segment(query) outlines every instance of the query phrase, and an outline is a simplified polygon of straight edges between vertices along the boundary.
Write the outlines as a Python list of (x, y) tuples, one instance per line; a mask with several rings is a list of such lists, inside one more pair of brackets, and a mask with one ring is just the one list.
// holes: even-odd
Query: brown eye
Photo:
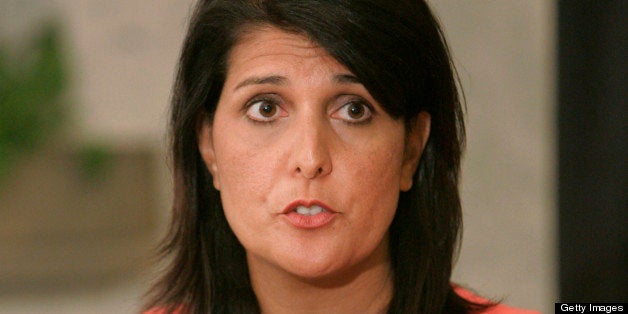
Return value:
[(259, 98), (253, 100), (247, 104), (248, 110), (247, 108), (246, 115), (252, 120), (258, 122), (270, 122), (274, 121), (279, 118), (286, 115), (286, 112), (280, 107), (275, 99), (268, 98)]
[(368, 123), (373, 115), (371, 107), (363, 101), (357, 100), (359, 101), (350, 101), (346, 103), (339, 109), (333, 115), (334, 118), (342, 120), (347, 123), (352, 124), (361, 124)]
[(259, 111), (260, 115), (264, 117), (269, 118), (273, 117), (277, 111), (277, 109), (276, 105), (268, 103), (266, 103), (259, 106)]
[(356, 103), (352, 103), (347, 106), (348, 116), (353, 119), (358, 120), (362, 118), (365, 114), (365, 109), (363, 105)]

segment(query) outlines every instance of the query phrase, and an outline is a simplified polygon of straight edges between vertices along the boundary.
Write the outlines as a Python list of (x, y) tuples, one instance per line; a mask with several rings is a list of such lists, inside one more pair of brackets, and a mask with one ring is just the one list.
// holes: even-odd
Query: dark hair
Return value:
[(183, 48), (172, 99), (171, 140), (175, 187), (173, 213), (169, 234), (163, 247), (163, 254), (173, 258), (166, 273), (152, 289), (152, 300), (146, 308), (158, 306), (170, 310), (178, 308), (191, 313), (252, 313), (261, 312), (250, 283), (244, 249), (228, 225), (223, 212), (219, 194), (198, 150), (197, 133), (200, 121), (213, 117), (225, 79), (229, 52), (244, 31), (257, 26), (269, 25), (308, 37), (351, 71), (392, 117), (406, 122), (406, 129), (410, 128), (421, 110), (431, 114), (431, 132), (410, 190), (401, 193), (397, 210), (389, 231), (391, 263), (394, 274), (394, 290), (389, 313), (466, 313), (483, 307), (464, 300), (455, 293), (450, 282), (451, 272), (461, 227), (461, 209), (458, 190), (459, 165), (464, 142), (464, 126), (455, 73), (441, 29), (426, 3), (416, 0), (204, 0), (197, 3)]

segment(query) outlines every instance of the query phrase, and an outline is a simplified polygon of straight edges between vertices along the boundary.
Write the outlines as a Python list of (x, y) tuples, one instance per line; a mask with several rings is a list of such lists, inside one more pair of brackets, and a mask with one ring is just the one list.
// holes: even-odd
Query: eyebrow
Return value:
[(272, 76), (260, 77), (251, 77), (246, 79), (237, 85), (234, 90), (236, 90), (246, 86), (253, 85), (271, 84), (272, 85), (285, 85), (287, 82), (287, 78), (277, 75), (270, 75)]
[[(251, 85), (261, 85), (265, 84), (278, 85), (286, 85), (288, 81), (286, 77), (278, 75), (271, 75), (269, 76), (260, 77), (256, 76), (248, 78), (241, 82), (236, 86), (234, 90), (237, 90), (243, 87)], [(362, 84), (360, 80), (355, 76), (351, 74), (340, 74), (334, 76), (334, 82), (342, 84)]]
[(354, 75), (350, 74), (341, 74), (335, 76), (334, 79), (335, 82), (340, 83), (347, 84), (345, 83), (356, 84), (362, 84), (362, 83), (359, 79), (359, 78)]

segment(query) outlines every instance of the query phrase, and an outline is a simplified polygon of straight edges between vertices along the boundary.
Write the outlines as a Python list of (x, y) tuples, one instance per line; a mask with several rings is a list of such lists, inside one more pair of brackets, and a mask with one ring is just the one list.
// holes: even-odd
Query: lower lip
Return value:
[(284, 215), (290, 223), (297, 228), (310, 229), (320, 228), (328, 224), (335, 218), (335, 214), (328, 211), (324, 211), (319, 213), (315, 215), (301, 215), (294, 211), (292, 211)]

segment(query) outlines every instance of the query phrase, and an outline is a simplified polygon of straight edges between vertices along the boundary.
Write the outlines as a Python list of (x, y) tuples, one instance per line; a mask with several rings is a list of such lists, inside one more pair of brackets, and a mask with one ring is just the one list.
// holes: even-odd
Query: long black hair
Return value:
[(259, 26), (270, 25), (286, 31), (303, 35), (319, 45), (353, 73), (392, 117), (404, 121), (408, 130), (422, 110), (431, 115), (431, 131), (410, 191), (401, 192), (398, 207), (389, 231), (391, 264), (394, 275), (394, 289), (389, 313), (468, 313), (483, 307), (464, 300), (455, 293), (450, 282), (453, 261), (461, 230), (461, 209), (458, 188), (459, 167), (464, 141), (464, 125), (455, 72), (441, 28), (425, 2), (412, 0), (201, 0), (196, 6), (184, 44), (173, 93), (170, 130), (175, 192), (172, 219), (169, 234), (163, 246), (163, 255), (172, 259), (164, 275), (151, 290), (151, 300), (146, 306), (192, 313), (260, 313), (259, 305), (251, 287), (244, 249), (231, 230), (225, 218), (218, 191), (213, 188), (211, 177), (199, 153), (197, 135), (200, 120), (212, 118), (225, 80), (228, 55), (242, 33)]

